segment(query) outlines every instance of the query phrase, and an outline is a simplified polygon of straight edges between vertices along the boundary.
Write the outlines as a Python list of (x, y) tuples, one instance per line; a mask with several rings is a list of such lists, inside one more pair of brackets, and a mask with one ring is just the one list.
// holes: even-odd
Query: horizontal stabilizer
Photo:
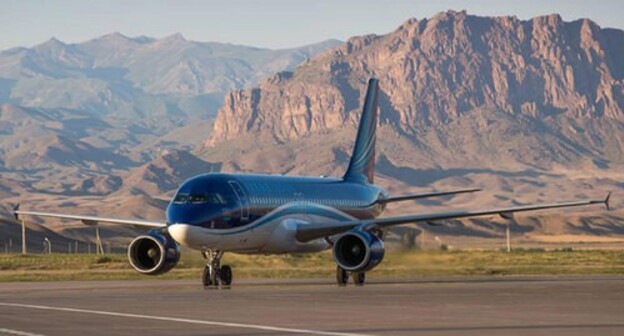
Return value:
[(378, 203), (388, 203), (404, 201), (424, 198), (445, 196), (449, 195), (453, 195), (465, 193), (471, 193), (483, 190), (479, 188), (473, 188), (471, 189), (464, 189), (448, 191), (432, 192), (405, 195), (390, 197), (378, 201)]

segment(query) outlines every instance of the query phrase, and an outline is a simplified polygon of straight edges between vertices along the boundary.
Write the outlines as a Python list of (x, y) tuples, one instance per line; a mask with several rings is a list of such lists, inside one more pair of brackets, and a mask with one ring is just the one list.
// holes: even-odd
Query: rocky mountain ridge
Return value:
[(4, 181), (21, 181), (24, 189), (33, 192), (51, 192), (58, 195), (101, 195), (113, 192), (124, 185), (120, 180), (127, 172), (159, 159), (162, 150), (189, 150), (210, 131), (210, 121), (221, 101), (225, 91), (255, 83), (268, 74), (292, 68), (310, 56), (334, 46), (339, 42), (332, 40), (291, 49), (274, 50), (221, 43), (187, 41), (180, 33), (161, 39), (143, 37), (131, 38), (114, 32), (82, 43), (68, 44), (54, 38), (31, 48), (16, 48), (0, 51), (0, 171)]
[[(410, 141), (417, 158), (439, 157), (435, 164), (443, 166), (469, 160), (472, 164), (506, 158), (524, 166), (582, 165), (588, 157), (597, 165), (624, 164), (624, 62), (621, 57), (624, 44), (624, 32), (613, 29), (603, 29), (588, 19), (565, 23), (558, 14), (521, 21), (514, 17), (479, 17), (460, 12), (448, 11), (423, 20), (410, 19), (390, 34), (354, 37), (338, 47), (310, 59), (292, 72), (282, 72), (252, 88), (229, 92), (217, 116), (212, 134), (205, 144), (207, 153), (214, 146), (243, 137), (265, 138), (280, 142), (355, 127), (367, 79), (374, 76), (380, 78), (380, 123)], [(450, 152), (463, 155), (459, 160), (447, 160)]]
[[(622, 31), (601, 28), (589, 20), (565, 22), (556, 14), (523, 21), (513, 17), (481, 17), (450, 11), (423, 20), (410, 19), (390, 34), (355, 37), (294, 67), (298, 52), (280, 54), (245, 49), (256, 61), (227, 58), (238, 53), (239, 46), (195, 43), (177, 35), (162, 39), (114, 34), (71, 46), (55, 39), (34, 48), (0, 52), (0, 174), (0, 196), (5, 204), (0, 209), (8, 219), (12, 203), (22, 202), (23, 208), (162, 220), (168, 197), (182, 180), (202, 172), (219, 171), (341, 176), (348, 162), (365, 88), (369, 77), (380, 77), (381, 92), (376, 181), (392, 194), (479, 186), (485, 190), (476, 196), (470, 195), (403, 203), (389, 209), (386, 215), (603, 197), (607, 190), (614, 192), (612, 213), (595, 207), (565, 213), (528, 214), (514, 221), (513, 230), (527, 238), (564, 234), (583, 235), (621, 235), (623, 214), (618, 195), (624, 192), (624, 149)], [(442, 228), (420, 227), (459, 244), (462, 240), (499, 241), (504, 225), (500, 219), (486, 218), (453, 222)], [(221, 107), (212, 129), (206, 112)], [(312, 47), (300, 52), (309, 55), (325, 49)], [(256, 79), (275, 72), (262, 82)], [(223, 95), (224, 88), (235, 90)]]
[[(131, 95), (137, 92), (146, 95), (194, 96), (216, 94), (253, 84), (275, 72), (291, 69), (310, 56), (338, 45), (339, 41), (331, 40), (296, 48), (276, 50), (213, 42), (199, 42), (186, 40), (182, 35), (176, 34), (160, 39), (144, 37), (130, 38), (116, 32), (81, 43), (67, 44), (54, 38), (30, 48), (21, 47), (0, 51), (0, 77), (10, 93), (3, 92), (12, 102), (29, 107), (47, 107), (84, 108), (91, 104), (96, 104), (86, 89), (94, 89), (100, 96), (99, 107)], [(51, 94), (50, 86), (80, 82), (87, 87), (54, 100)], [(115, 90), (126, 90), (126, 96), (114, 97), (124, 93)]]

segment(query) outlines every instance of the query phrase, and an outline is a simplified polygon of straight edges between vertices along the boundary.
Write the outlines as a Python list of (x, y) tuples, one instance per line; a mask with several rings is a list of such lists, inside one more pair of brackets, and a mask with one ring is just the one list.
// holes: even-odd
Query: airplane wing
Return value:
[(334, 223), (310, 223), (300, 224), (297, 228), (296, 238), (301, 242), (305, 242), (342, 233), (358, 227), (367, 230), (373, 228), (383, 228), (396, 225), (419, 222), (428, 222), (451, 219), (481, 216), (488, 215), (499, 215), (504, 218), (512, 218), (512, 214), (516, 212), (532, 211), (539, 210), (557, 208), (581, 206), (595, 204), (605, 204), (608, 210), (609, 206), (610, 192), (605, 199), (594, 199), (575, 201), (555, 203), (520, 206), (472, 211), (467, 210), (463, 211), (442, 212), (410, 215), (403, 216), (346, 221)]
[(86, 225), (95, 225), (101, 222), (106, 223), (137, 226), (142, 227), (149, 227), (154, 228), (165, 227), (167, 223), (161, 222), (144, 220), (134, 219), (124, 219), (110, 218), (91, 216), (76, 215), (53, 213), (43, 212), (25, 211), (19, 210), (19, 205), (17, 205), (13, 211), (16, 219), (19, 219), (19, 216), (26, 215), (44, 217), (49, 217), (65, 219), (70, 219), (82, 221)]
[(389, 203), (416, 199), (443, 196), (460, 194), (465, 193), (469, 193), (481, 191), (483, 189), (477, 188), (470, 189), (464, 189), (447, 191), (433, 192), (429, 192), (423, 193), (394, 196), (379, 200), (377, 203)]

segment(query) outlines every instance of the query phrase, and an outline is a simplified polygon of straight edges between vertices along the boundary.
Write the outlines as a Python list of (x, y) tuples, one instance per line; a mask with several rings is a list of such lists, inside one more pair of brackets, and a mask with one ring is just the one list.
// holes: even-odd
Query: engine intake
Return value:
[(348, 271), (357, 272), (362, 272), (371, 270), (379, 264), (383, 259), (385, 251), (383, 241), (375, 235), (365, 231), (354, 230), (346, 233), (339, 238), (335, 243), (333, 249), (333, 255), (334, 259), (339, 266)]
[(137, 272), (148, 275), (157, 275), (165, 273), (175, 267), (180, 258), (180, 250), (179, 246), (166, 231), (158, 230), (160, 231), (151, 230), (147, 234), (139, 236), (132, 241), (128, 248), (128, 256), (130, 264)]

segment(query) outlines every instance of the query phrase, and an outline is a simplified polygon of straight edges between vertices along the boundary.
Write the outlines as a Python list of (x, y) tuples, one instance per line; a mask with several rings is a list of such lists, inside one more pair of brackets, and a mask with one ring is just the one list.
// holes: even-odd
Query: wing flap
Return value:
[(471, 193), (483, 190), (479, 188), (472, 188), (470, 189), (463, 189), (447, 191), (421, 193), (404, 195), (396, 196), (389, 197), (378, 201), (378, 203), (387, 203), (418, 199), (424, 198), (445, 196), (450, 195), (455, 195), (465, 193)]
[(511, 214), (518, 212), (542, 210), (549, 209), (569, 207), (583, 206), (595, 204), (604, 204), (608, 207), (610, 193), (606, 199), (593, 199), (554, 203), (540, 204), (491, 209), (471, 211), (469, 210), (463, 211), (443, 212), (411, 215), (350, 221), (346, 221), (335, 223), (312, 223), (298, 226), (296, 236), (298, 240), (304, 242), (341, 233), (359, 227), (373, 227), (383, 228), (396, 225), (419, 222), (433, 223), (436, 221), (472, 217), (491, 215), (499, 215), (504, 218), (510, 218)]

